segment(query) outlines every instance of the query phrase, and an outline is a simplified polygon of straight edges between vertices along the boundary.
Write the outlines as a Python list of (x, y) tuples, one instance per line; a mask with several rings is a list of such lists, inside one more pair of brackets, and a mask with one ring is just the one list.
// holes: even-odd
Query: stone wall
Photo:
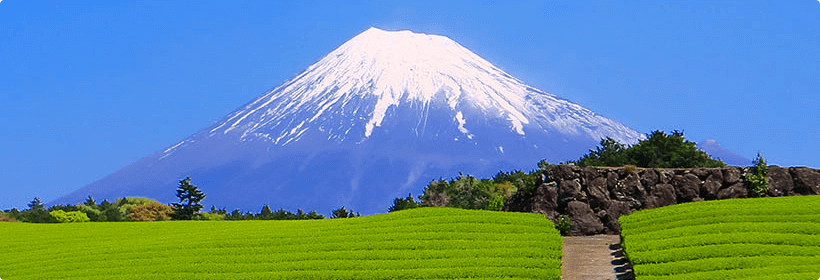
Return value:
[[(571, 165), (551, 165), (546, 167), (541, 176), (541, 184), (530, 193), (518, 192), (507, 201), (504, 211), (531, 212), (540, 213), (555, 221), (559, 215), (568, 215), (573, 224), (569, 235), (618, 234), (620, 229), (618, 218), (637, 210), (655, 208), (680, 203), (699, 201), (748, 197), (747, 188), (744, 177), (752, 168), (742, 167), (680, 169), (664, 169), (587, 167), (583, 168)], [(768, 176), (769, 188), (766, 196), (816, 195), (820, 193), (820, 170), (803, 167), (788, 167), (770, 166)]]

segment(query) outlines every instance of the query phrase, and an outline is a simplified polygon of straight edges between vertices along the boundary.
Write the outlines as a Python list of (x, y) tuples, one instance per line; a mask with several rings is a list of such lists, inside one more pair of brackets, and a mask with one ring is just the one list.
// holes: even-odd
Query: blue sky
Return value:
[(371, 26), (391, 30), (405, 29), (448, 36), (528, 84), (553, 93), (641, 131), (679, 129), (692, 141), (714, 138), (725, 147), (751, 159), (759, 150), (775, 165), (820, 167), (820, 2), (813, 0), (767, 1), (292, 1), (57, 1), (3, 0), (0, 5), (0, 179), (0, 209), (23, 208), (36, 195), (47, 201), (56, 198), (175, 143), (295, 75), (350, 38)]

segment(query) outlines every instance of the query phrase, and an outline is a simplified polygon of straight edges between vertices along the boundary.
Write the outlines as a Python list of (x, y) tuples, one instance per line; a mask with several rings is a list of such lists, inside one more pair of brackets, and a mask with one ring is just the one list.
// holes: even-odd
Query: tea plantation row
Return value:
[(19, 223), (0, 223), (0, 278), (7, 280), (40, 279), (456, 279), (460, 278), (485, 279), (560, 279), (562, 238), (548, 219), (538, 214), (474, 211), (449, 208), (421, 208), (380, 215), (348, 219), (293, 221), (187, 221), (124, 223), (37, 224)]
[(641, 211), (620, 218), (622, 245), (633, 266), (637, 280), (711, 279), (818, 279), (820, 275), (820, 196), (785, 197), (725, 200), (682, 204)]

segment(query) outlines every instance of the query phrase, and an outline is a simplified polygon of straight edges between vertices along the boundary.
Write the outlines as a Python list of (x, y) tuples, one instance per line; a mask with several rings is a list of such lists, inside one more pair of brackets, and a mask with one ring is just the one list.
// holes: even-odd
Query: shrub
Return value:
[(504, 197), (499, 195), (495, 195), (497, 196), (493, 196), (489, 203), (488, 208), (488, 210), (496, 211), (500, 211), (503, 209), (504, 203)]
[(567, 215), (560, 215), (556, 224), (555, 225), (556, 229), (562, 234), (560, 235), (567, 235), (572, 227), (572, 222)]
[(196, 218), (197, 220), (216, 221), (220, 221), (225, 220), (225, 214), (214, 213), (210, 212), (202, 212), (204, 213), (199, 213), (199, 214)]
[(155, 201), (144, 204), (133, 206), (130, 209), (128, 215), (127, 213), (128, 220), (135, 221), (155, 221), (159, 220), (164, 221), (170, 220), (170, 215), (174, 212), (172, 207)]
[(74, 211), (66, 212), (62, 210), (55, 210), (48, 213), (58, 221), (62, 223), (83, 222), (89, 222), (90, 220), (86, 214), (80, 211)]
[(8, 216), (7, 214), (0, 212), (0, 222), (18, 222), (13, 218)]

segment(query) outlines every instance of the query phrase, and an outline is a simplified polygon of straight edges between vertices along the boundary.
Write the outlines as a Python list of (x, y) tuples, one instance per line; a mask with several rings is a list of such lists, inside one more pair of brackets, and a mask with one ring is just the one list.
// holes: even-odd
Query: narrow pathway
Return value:
[(623, 255), (620, 245), (620, 237), (617, 235), (597, 235), (595, 236), (568, 236), (564, 238), (563, 246), (562, 273), (562, 279), (567, 280), (601, 280), (634, 279), (634, 276), (628, 262)]

